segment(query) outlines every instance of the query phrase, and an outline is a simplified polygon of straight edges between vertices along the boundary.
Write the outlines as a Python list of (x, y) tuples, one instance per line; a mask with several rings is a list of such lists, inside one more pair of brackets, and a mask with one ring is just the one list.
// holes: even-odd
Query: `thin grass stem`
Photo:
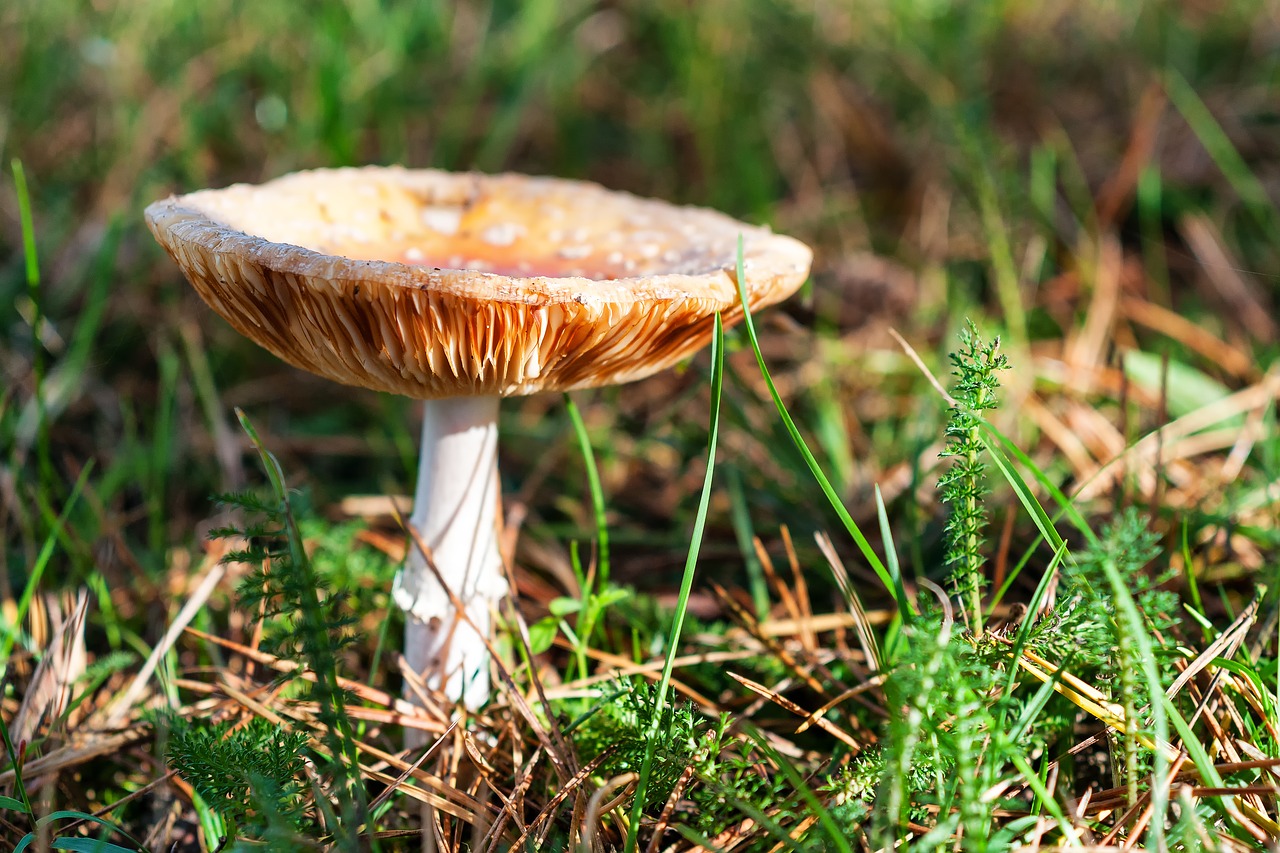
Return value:
[(670, 683), (689, 600), (710, 501), (719, 431), (720, 409), (724, 369), (724, 330), (721, 316), (717, 312), (711, 350), (712, 363), (711, 386), (711, 410), (708, 439), (707, 465), (673, 621), (669, 634), (667, 652), (654, 700), (653, 715), (650, 722), (647, 743), (631, 813), (631, 820), (626, 840), (625, 853), (634, 853), (638, 844), (640, 821), (652, 773), (659, 732), (665, 709), (665, 702)]

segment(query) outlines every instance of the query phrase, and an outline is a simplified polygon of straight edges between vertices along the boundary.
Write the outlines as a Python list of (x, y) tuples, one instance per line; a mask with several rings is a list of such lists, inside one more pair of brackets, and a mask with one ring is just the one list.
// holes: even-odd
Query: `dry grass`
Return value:
[[(245, 565), (221, 562), (232, 543), (205, 534), (229, 521), (207, 496), (262, 481), (230, 410), (245, 408), (303, 496), (304, 532), (321, 572), (349, 593), (354, 638), (339, 660), (368, 800), (377, 818), (360, 843), (385, 849), (624, 849), (638, 778), (630, 722), (591, 708), (621, 709), (620, 683), (656, 684), (668, 651), (676, 656), (672, 687), (694, 743), (666, 744), (665, 787), (646, 807), (637, 839), (650, 850), (828, 850), (883, 850), (885, 791), (859, 780), (868, 755), (891, 747), (909, 701), (899, 684), (925, 665), (903, 656), (891, 597), (844, 534), (782, 428), (744, 340), (728, 355), (719, 466), (685, 638), (673, 649), (665, 636), (705, 466), (709, 362), (581, 400), (607, 497), (614, 579), (643, 593), (613, 605), (582, 648), (564, 633), (527, 661), (516, 642), (563, 600), (584, 598), (570, 542), (590, 571), (595, 520), (561, 401), (533, 397), (503, 414), (506, 542), (517, 586), (499, 694), (480, 714), (462, 715), (403, 685), (386, 590), (406, 545), (392, 504), (409, 482), (415, 418), (404, 401), (334, 387), (269, 360), (211, 318), (152, 245), (138, 219), (142, 204), (171, 190), (268, 177), (296, 167), (369, 161), (554, 172), (769, 220), (818, 249), (811, 293), (761, 320), (761, 342), (778, 388), (850, 513), (882, 553), (895, 542), (907, 601), (947, 608), (943, 507), (937, 490), (948, 402), (930, 383), (966, 316), (1002, 335), (1012, 364), (990, 422), (1027, 456), (1018, 466), (1051, 514), (1057, 489), (1090, 526), (1140, 508), (1164, 550), (1142, 573), (1179, 598), (1174, 624), (1151, 637), (1169, 670), (1160, 687), (1188, 727), (1157, 743), (1146, 703), (1126, 708), (1117, 679), (1080, 675), (1077, 659), (1018, 643), (1019, 629), (1052, 615), (1063, 565), (1003, 479), (988, 500), (987, 641), (972, 646), (1026, 704), (1049, 682), (1043, 714), (1063, 722), (984, 792), (994, 847), (1155, 850), (1154, 822), (1182, 849), (1257, 850), (1280, 839), (1276, 627), (1280, 517), (1276, 285), (1280, 280), (1280, 148), (1273, 130), (1280, 16), (1270, 3), (1041, 4), (984, 10), (751, 3), (461, 4), (441, 15), (326, 2), (305, 17), (283, 2), (234, 3), (101, 5), (19, 0), (0, 9), (0, 42), (13, 47), (0, 72), (0, 150), (23, 163), (32, 191), (40, 285), (25, 282), (18, 194), (0, 182), (0, 305), (0, 451), (1, 620), (7, 648), (0, 716), (15, 749), (0, 779), (0, 837), (11, 844), (101, 834), (84, 816), (33, 822), (66, 808), (128, 830), (147, 851), (217, 849), (208, 809), (169, 765), (156, 711), (241, 729), (256, 717), (314, 736), (305, 782), (308, 818), (322, 821), (328, 776), (305, 662), (272, 655), (260, 616), (234, 605)], [(900, 816), (904, 837), (980, 849), (961, 829), (928, 836), (963, 808), (922, 794)], [(696, 822), (719, 783), (724, 814), (714, 832)], [(937, 733), (961, 728), (956, 710), (929, 706)], [(1074, 554), (1089, 542), (1065, 512), (1057, 520)], [(426, 753), (399, 750), (406, 726), (430, 735)], [(1124, 778), (1126, 737), (1145, 755), (1138, 778)], [(936, 623), (963, 643), (963, 611)]]

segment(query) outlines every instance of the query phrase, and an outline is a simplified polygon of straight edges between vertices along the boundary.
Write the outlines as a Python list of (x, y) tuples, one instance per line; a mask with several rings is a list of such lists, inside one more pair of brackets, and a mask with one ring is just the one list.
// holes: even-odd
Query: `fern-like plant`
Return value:
[(1159, 554), (1158, 536), (1151, 531), (1145, 518), (1131, 507), (1102, 529), (1097, 541), (1064, 566), (1062, 589), (1058, 605), (1032, 635), (1033, 643), (1061, 660), (1071, 654), (1075, 669), (1094, 675), (1099, 682), (1113, 686), (1112, 699), (1124, 709), (1125, 729), (1118, 737), (1124, 769), (1117, 767), (1116, 780), (1127, 787), (1130, 803), (1139, 797), (1138, 781), (1144, 773), (1148, 750), (1140, 744), (1141, 708), (1148, 703), (1149, 688), (1142, 679), (1143, 667), (1137, 640), (1125, 619), (1119, 618), (1107, 570), (1114, 572), (1133, 597), (1138, 608), (1156, 634), (1169, 630), (1178, 607), (1177, 595), (1159, 587), (1170, 578), (1168, 573), (1152, 575), (1145, 570)]
[[(787, 775), (783, 757), (770, 750), (763, 735), (743, 735), (733, 730), (734, 719), (727, 713), (712, 721), (686, 701), (665, 705), (659, 725), (651, 726), (656, 686), (644, 680), (619, 679), (594, 707), (567, 727), (583, 756), (608, 755), (597, 771), (604, 779), (640, 768), (650, 747), (650, 731), (658, 732), (652, 748), (651, 782), (645, 793), (645, 807), (659, 809), (678, 788), (681, 800), (688, 804), (673, 823), (690, 839), (708, 839), (747, 818), (766, 829), (755, 844), (742, 849), (767, 851), (783, 840), (794, 844), (797, 824), (817, 807), (815, 799), (807, 803), (805, 794), (813, 795)], [(827, 850), (822, 841), (822, 826), (800, 835), (805, 850)]]
[(955, 380), (950, 393), (955, 401), (945, 431), (947, 443), (941, 456), (955, 460), (939, 482), (942, 500), (952, 508), (946, 530), (947, 563), (951, 568), (951, 582), (965, 604), (970, 630), (979, 638), (983, 631), (982, 592), (985, 582), (982, 570), (985, 562), (983, 532), (987, 520), (983, 500), (987, 492), (980, 428), (983, 413), (997, 406), (998, 372), (1008, 368), (1007, 358), (1000, 351), (1000, 337), (984, 343), (980, 338), (976, 326), (970, 321), (960, 333), (960, 349), (950, 355)]
[(877, 749), (860, 755), (846, 778), (850, 791), (868, 799), (870, 777), (879, 774), (873, 809), (873, 840), (887, 850), (908, 838), (906, 821), (933, 825), (929, 838), (944, 840), (960, 834), (965, 851), (988, 851), (997, 802), (989, 794), (1013, 776), (1012, 755), (1025, 753), (1039, 735), (1030, 731), (1015, 739), (1016, 723), (1024, 707), (1021, 698), (1001, 691), (1000, 676), (985, 651), (955, 632), (949, 622), (928, 610), (907, 630), (911, 636), (898, 666), (885, 686), (889, 705), (896, 710)]
[(247, 544), (225, 555), (224, 561), (254, 565), (238, 587), (242, 606), (267, 620), (264, 642), (275, 655), (298, 663), (312, 674), (314, 680), (303, 685), (318, 708), (316, 719), (321, 732), (315, 760), (329, 780), (328, 796), (316, 802), (327, 832), (340, 849), (359, 850), (358, 829), (367, 822), (366, 798), (361, 780), (352, 721), (347, 711), (347, 692), (339, 685), (338, 652), (349, 640), (350, 619), (343, 615), (342, 596), (333, 594), (316, 571), (305, 548), (278, 460), (264, 447), (246, 416), (238, 412), (241, 424), (258, 451), (272, 487), (272, 499), (264, 499), (249, 492), (218, 496), (217, 502), (240, 511), (249, 523), (212, 531), (213, 537), (236, 537)]
[(214, 724), (172, 716), (167, 719), (169, 735), (166, 756), (169, 763), (211, 809), (216, 810), (226, 826), (228, 840), (242, 838), (269, 840), (277, 844), (295, 841), (305, 822), (306, 786), (302, 776), (309, 737), (306, 732), (292, 732), (255, 716), (244, 727), (232, 728), (228, 723)]

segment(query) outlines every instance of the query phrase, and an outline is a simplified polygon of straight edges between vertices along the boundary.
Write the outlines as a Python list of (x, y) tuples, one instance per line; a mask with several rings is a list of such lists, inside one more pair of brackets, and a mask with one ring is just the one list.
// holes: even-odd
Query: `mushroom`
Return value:
[(689, 356), (710, 341), (717, 311), (728, 325), (742, 317), (734, 273), (740, 234), (752, 311), (788, 297), (807, 277), (812, 252), (800, 242), (704, 209), (675, 206), (573, 180), (371, 167), (299, 172), (263, 184), (197, 192), (152, 203), (145, 212), (149, 228), (205, 301), (241, 333), (294, 366), (339, 382), (423, 399), (422, 453), (411, 523), (429, 551), (413, 547), (396, 581), (393, 599), (406, 613), (405, 657), (409, 666), (451, 699), (477, 708), (489, 696), (488, 638), (492, 608), (507, 592), (496, 536), (500, 500), (496, 449), (499, 398), (623, 383), (650, 375)]

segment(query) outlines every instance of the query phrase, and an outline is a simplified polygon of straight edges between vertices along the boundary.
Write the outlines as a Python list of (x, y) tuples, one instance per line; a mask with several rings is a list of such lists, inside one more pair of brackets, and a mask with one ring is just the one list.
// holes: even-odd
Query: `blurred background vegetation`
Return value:
[[(406, 490), (412, 462), (413, 412), (406, 402), (334, 387), (285, 367), (240, 339), (201, 305), (143, 230), (140, 208), (167, 193), (269, 178), (293, 169), (368, 163), (558, 174), (687, 203), (712, 205), (805, 239), (818, 249), (812, 289), (786, 310), (794, 323), (771, 337), (776, 356), (806, 363), (789, 384), (847, 496), (932, 442), (941, 411), (883, 337), (890, 323), (930, 350), (969, 316), (990, 316), (1021, 345), (1068, 336), (1087, 310), (1092, 247), (1113, 237), (1142, 270), (1131, 289), (1237, 340), (1273, 344), (1276, 321), (1240, 310), (1255, 303), (1268, 313), (1280, 268), (1275, 200), (1280, 179), (1280, 25), (1275, 2), (873, 2), (493, 2), (392, 4), (355, 0), (310, 3), (12, 0), (0, 12), (0, 147), (6, 167), (0, 188), (0, 348), (4, 371), (5, 498), (29, 507), (34, 439), (32, 318), (10, 160), (22, 161), (33, 198), (55, 487), (64, 495), (81, 465), (98, 460), (91, 484), (104, 514), (78, 552), (85, 570), (93, 541), (120, 535), (150, 572), (162, 568), (166, 547), (190, 542), (211, 491), (244, 483), (239, 460), (214, 452), (232, 405), (246, 406), (325, 503), (352, 490)], [(632, 434), (662, 473), (695, 456), (701, 413), (670, 404), (670, 385), (697, 397), (697, 376), (595, 395), (617, 407), (591, 410), (592, 428), (622, 427), (612, 453), (636, 452), (620, 435)], [(564, 426), (555, 400), (507, 408), (509, 491)], [(654, 506), (630, 506), (629, 478), (650, 476), (619, 463), (608, 469), (615, 510), (668, 523), (674, 497), (646, 481)], [(20, 574), (40, 537), (22, 509), (4, 514), (9, 567)], [(785, 481), (746, 477), (753, 505), (795, 520)], [(1217, 288), (1205, 256), (1235, 269), (1239, 292)], [(740, 462), (774, 455), (743, 435)]]

